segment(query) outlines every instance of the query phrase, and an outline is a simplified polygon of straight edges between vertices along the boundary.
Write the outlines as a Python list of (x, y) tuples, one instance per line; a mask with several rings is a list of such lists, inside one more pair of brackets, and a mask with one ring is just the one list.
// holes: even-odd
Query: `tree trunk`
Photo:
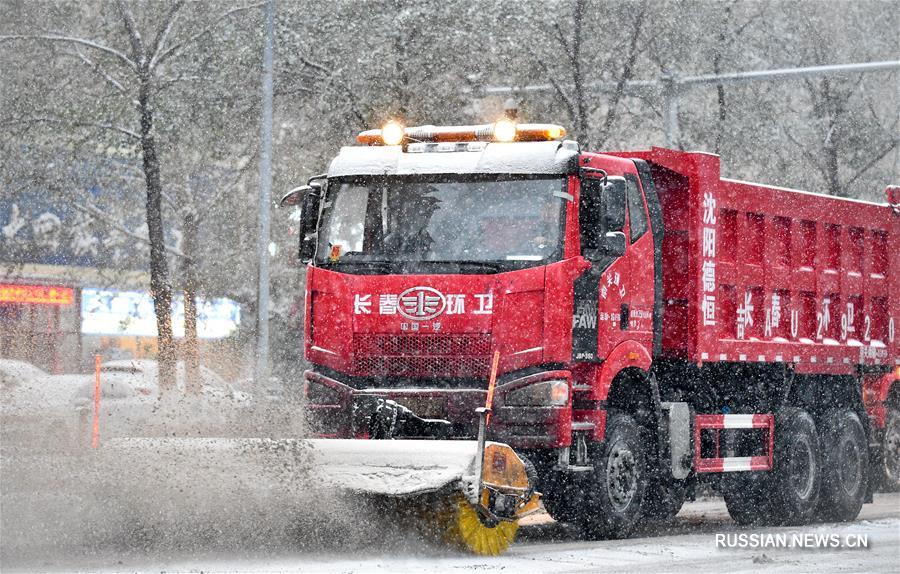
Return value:
[(199, 395), (203, 389), (200, 376), (200, 360), (199, 341), (197, 327), (197, 306), (196, 302), (198, 289), (197, 266), (194, 257), (197, 244), (197, 226), (195, 214), (191, 212), (185, 215), (183, 219), (183, 250), (189, 256), (183, 259), (184, 328), (185, 330), (183, 348), (186, 376), (186, 390), (188, 394)]
[(825, 175), (828, 187), (828, 192), (830, 195), (844, 197), (846, 195), (842, 188), (839, 176), (839, 155), (837, 146), (832, 139), (832, 134), (829, 134), (824, 146), (825, 164)]
[(150, 75), (146, 69), (142, 69), (140, 73), (139, 103), (140, 115), (140, 130), (143, 165), (147, 192), (146, 203), (146, 214), (150, 247), (150, 288), (154, 303), (158, 334), (157, 339), (158, 346), (159, 384), (161, 395), (175, 387), (176, 381), (176, 357), (173, 338), (171, 317), (172, 289), (169, 282), (167, 256), (165, 251), (162, 218), (160, 169), (153, 132), (152, 89)]
[(577, 139), (584, 142), (585, 147), (591, 149), (591, 140), (588, 136), (589, 129), (584, 80), (581, 64), (581, 49), (583, 26), (586, 8), (585, 0), (576, 0), (574, 9), (572, 51), (571, 56), (573, 72), (574, 94), (576, 102), (577, 119), (576, 123)]
[[(727, 107), (725, 86), (719, 82), (716, 86), (718, 109), (718, 118), (717, 127), (715, 135), (714, 153), (720, 154), (725, 131), (725, 122), (727, 118)], [(715, 50), (713, 61), (713, 72), (716, 76), (721, 74), (721, 61), (723, 56), (723, 52), (728, 44), (728, 40), (726, 32), (730, 25), (732, 10), (732, 5), (727, 5), (724, 10), (725, 18), (718, 35), (718, 44)]]
[(839, 177), (839, 160), (838, 123), (843, 111), (843, 103), (836, 89), (832, 90), (831, 81), (827, 77), (822, 80), (822, 103), (829, 116), (829, 126), (823, 144), (823, 153), (825, 157), (825, 177), (828, 187), (828, 194), (836, 196), (845, 196)]
[(647, 7), (646, 0), (641, 5), (636, 17), (629, 42), (629, 47), (621, 73), (609, 102), (606, 115), (601, 133), (601, 140), (595, 143), (599, 146), (604, 145), (612, 132), (618, 113), (618, 108), (625, 94), (625, 87), (633, 75), (634, 69), (640, 49), (639, 41)]

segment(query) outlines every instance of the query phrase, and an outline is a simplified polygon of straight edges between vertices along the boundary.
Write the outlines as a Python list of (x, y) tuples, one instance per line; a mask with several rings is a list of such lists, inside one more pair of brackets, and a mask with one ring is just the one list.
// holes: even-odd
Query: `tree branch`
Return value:
[(641, 5), (639, 13), (637, 14), (629, 44), (629, 51), (621, 74), (616, 84), (615, 89), (607, 109), (607, 113), (604, 122), (602, 134), (603, 141), (597, 142), (597, 146), (602, 146), (610, 131), (617, 116), (618, 108), (620, 101), (624, 95), (625, 84), (630, 80), (633, 75), (634, 66), (637, 60), (637, 56), (640, 50), (638, 43), (647, 9), (647, 1), (645, 0)]
[(197, 214), (195, 222), (198, 226), (204, 220), (206, 216), (214, 211), (208, 207), (214, 205), (219, 202), (220, 198), (233, 189), (240, 181), (244, 176), (252, 163), (251, 159), (256, 156), (259, 148), (258, 143), (254, 143), (245, 150), (250, 153), (251, 147), (253, 152), (248, 154), (244, 165), (239, 168), (234, 178), (230, 184), (222, 187), (215, 193), (207, 204), (207, 208), (202, 212)]
[(556, 34), (557, 39), (561, 45), (570, 63), (574, 63), (575, 59), (575, 55), (574, 55), (567, 39), (566, 39), (561, 27), (557, 21), (553, 26), (554, 33)]
[(313, 89), (302, 86), (289, 86), (275, 89), (273, 93), (274, 96), (279, 97), (293, 95), (299, 93), (314, 93)]
[(161, 196), (166, 203), (175, 211), (179, 211), (181, 206), (172, 198), (170, 194), (163, 190), (160, 190)]
[(892, 151), (900, 144), (900, 138), (896, 138), (859, 170), (850, 178), (845, 182), (844, 186), (847, 187), (853, 184), (856, 180), (872, 168)]
[(301, 54), (298, 56), (301, 62), (305, 65), (327, 76), (333, 72), (321, 64), (319, 64), (310, 60)]
[(140, 33), (135, 23), (133, 16), (123, 0), (116, 0), (117, 7), (122, 19), (132, 47), (132, 59), (137, 63), (140, 70), (146, 65), (146, 55)]
[(126, 54), (117, 50), (90, 40), (74, 37), (50, 34), (44, 35), (10, 35), (0, 36), (0, 42), (6, 41), (25, 40), (43, 40), (53, 42), (63, 42), (75, 44), (91, 48), (105, 53), (114, 56), (133, 70), (137, 72), (137, 66), (135, 62), (128, 58)]
[(821, 175), (827, 179), (827, 174), (825, 169), (818, 160), (815, 155), (808, 151), (806, 146), (793, 137), (790, 132), (782, 127), (781, 131), (785, 136), (789, 140), (798, 148), (803, 156), (819, 171)]
[(156, 59), (156, 65), (158, 66), (171, 57), (175, 56), (181, 49), (195, 42), (204, 36), (212, 32), (216, 25), (223, 20), (228, 18), (234, 14), (243, 11), (264, 6), (266, 2), (259, 2), (254, 4), (240, 7), (234, 8), (224, 13), (217, 18), (208, 26), (199, 32), (161, 52)]
[(43, 123), (61, 125), (71, 127), (91, 127), (119, 132), (140, 141), (140, 135), (133, 131), (119, 126), (95, 122), (75, 121), (51, 117), (33, 117), (28, 119), (8, 121), (1, 125)]
[(545, 62), (529, 47), (525, 47), (541, 69), (543, 74), (547, 77), (549, 82), (556, 92), (558, 96), (565, 106), (571, 122), (577, 122), (577, 113), (575, 104), (567, 94), (560, 83), (554, 78)]
[(167, 13), (150, 49), (150, 61), (149, 65), (150, 69), (154, 68), (156, 64), (157, 58), (166, 40), (177, 17), (179, 11), (183, 5), (183, 0), (179, 0), (175, 2)]
[(90, 59), (82, 53), (80, 49), (76, 45), (75, 49), (75, 53), (80, 60), (91, 68), (96, 73), (119, 92), (127, 95), (127, 91), (124, 86), (107, 72), (97, 63)]
[(359, 108), (360, 100), (353, 90), (349, 87), (348, 82), (336, 80), (340, 73), (336, 72), (328, 78), (327, 86), (337, 85), (340, 89), (344, 91), (349, 101), (350, 111), (361, 125), (365, 125), (367, 123), (364, 115)]
[[(82, 205), (73, 202), (70, 205), (76, 209), (100, 221), (131, 238), (146, 244), (150, 244), (149, 238), (143, 236), (129, 229), (121, 223), (94, 206)], [(164, 249), (173, 255), (184, 259), (193, 260), (188, 256), (173, 246), (164, 245)]]

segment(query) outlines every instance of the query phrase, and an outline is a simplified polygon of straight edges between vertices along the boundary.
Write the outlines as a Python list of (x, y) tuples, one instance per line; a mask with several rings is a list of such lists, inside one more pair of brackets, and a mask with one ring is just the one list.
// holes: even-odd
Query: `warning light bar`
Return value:
[(74, 289), (69, 287), (57, 286), (32, 285), (0, 284), (0, 303), (36, 304), (55, 305), (71, 305), (74, 301)]
[(430, 125), (410, 127), (404, 127), (394, 121), (389, 122), (381, 129), (376, 129), (360, 132), (357, 137), (358, 143), (366, 145), (399, 145), (412, 142), (473, 142), (477, 141), (492, 142), (526, 142), (555, 140), (565, 136), (566, 130), (561, 126), (553, 124), (517, 124), (506, 118), (495, 123), (469, 126), (436, 126)]

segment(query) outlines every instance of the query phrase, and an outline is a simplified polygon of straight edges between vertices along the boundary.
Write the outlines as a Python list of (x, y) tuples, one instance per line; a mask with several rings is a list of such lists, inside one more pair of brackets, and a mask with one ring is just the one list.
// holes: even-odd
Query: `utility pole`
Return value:
[[(667, 72), (657, 80), (633, 80), (625, 83), (624, 90), (630, 95), (661, 96), (664, 104), (663, 123), (666, 145), (674, 148), (680, 146), (680, 131), (678, 112), (680, 95), (697, 86), (708, 84), (732, 84), (779, 80), (812, 76), (900, 71), (900, 61), (881, 61), (876, 62), (829, 65), (798, 68), (752, 71), (715, 75), (681, 76), (671, 72)], [(500, 95), (519, 97), (527, 93), (543, 93), (555, 91), (553, 84), (533, 84), (522, 86), (488, 86), (475, 91), (475, 96)], [(618, 85), (614, 82), (593, 82), (586, 85), (587, 90), (604, 93), (612, 92)]]
[(258, 387), (262, 387), (267, 379), (269, 368), (269, 321), (270, 279), (269, 268), (270, 218), (272, 175), (273, 78), (274, 24), (275, 0), (267, 0), (265, 7), (265, 34), (263, 58), (260, 166), (260, 186), (258, 220), (258, 277), (256, 361), (254, 375), (254, 381)]
[(672, 74), (666, 74), (661, 79), (665, 104), (665, 115), (664, 119), (665, 131), (665, 145), (670, 148), (680, 147), (680, 127), (678, 117), (678, 109), (679, 97), (678, 92), (680, 88), (678, 80), (676, 76)]

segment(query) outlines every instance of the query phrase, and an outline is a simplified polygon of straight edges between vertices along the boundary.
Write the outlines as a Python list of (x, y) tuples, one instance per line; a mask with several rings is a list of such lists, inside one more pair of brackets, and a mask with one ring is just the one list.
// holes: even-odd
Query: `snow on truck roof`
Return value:
[(417, 175), (474, 173), (479, 174), (570, 174), (577, 168), (578, 143), (570, 141), (542, 141), (509, 143), (487, 142), (475, 142), (456, 144), (436, 143), (410, 144), (405, 152), (402, 146), (345, 146), (331, 163), (328, 172), (328, 178), (362, 175)]

